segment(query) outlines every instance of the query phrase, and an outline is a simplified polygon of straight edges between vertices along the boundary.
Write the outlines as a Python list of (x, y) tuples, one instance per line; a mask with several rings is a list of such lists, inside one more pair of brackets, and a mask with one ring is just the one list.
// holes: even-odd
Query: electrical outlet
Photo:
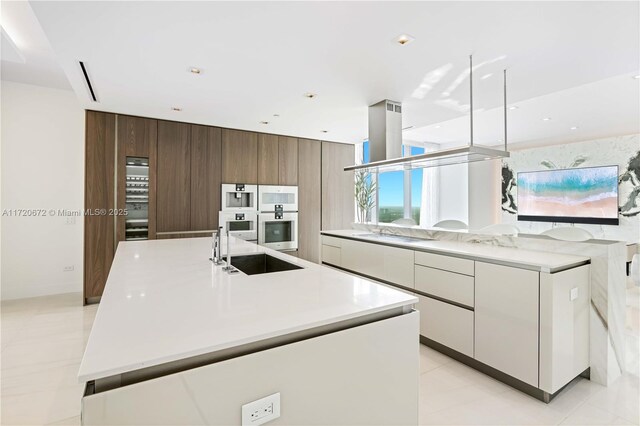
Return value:
[(76, 223), (76, 217), (72, 216), (69, 216), (65, 218), (65, 224), (68, 225), (75, 225)]
[(578, 287), (577, 287), (570, 289), (570, 301), (573, 301), (577, 299), (579, 295)]
[(249, 403), (242, 406), (242, 426), (255, 426), (264, 424), (279, 417), (280, 417), (280, 393), (276, 393)]
[(69, 266), (64, 266), (63, 271), (64, 272), (69, 272), (74, 271), (74, 265), (67, 265)]

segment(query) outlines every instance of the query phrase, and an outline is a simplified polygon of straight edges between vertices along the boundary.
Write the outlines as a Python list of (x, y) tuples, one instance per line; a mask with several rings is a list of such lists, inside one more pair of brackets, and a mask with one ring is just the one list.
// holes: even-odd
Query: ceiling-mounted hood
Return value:
[(369, 134), (370, 162), (365, 164), (358, 164), (345, 167), (345, 171), (359, 170), (373, 172), (381, 172), (416, 169), (504, 158), (511, 156), (507, 150), (507, 113), (506, 70), (504, 70), (504, 150), (496, 149), (474, 145), (473, 134), (473, 66), (471, 55), (469, 59), (470, 67), (469, 71), (470, 91), (470, 138), (467, 146), (441, 150), (413, 156), (402, 157), (402, 105), (398, 102), (386, 100), (377, 103), (369, 107)]

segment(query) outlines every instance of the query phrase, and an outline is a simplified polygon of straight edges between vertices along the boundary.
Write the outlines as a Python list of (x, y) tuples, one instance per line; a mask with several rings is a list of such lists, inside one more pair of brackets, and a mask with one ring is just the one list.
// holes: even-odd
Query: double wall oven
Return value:
[(258, 244), (277, 250), (289, 251), (298, 250), (298, 186), (284, 186), (260, 185), (258, 188), (258, 201), (259, 205), (258, 222)]
[(298, 186), (293, 186), (222, 184), (222, 210), (220, 214), (220, 224), (223, 232), (229, 231), (235, 231), (235, 235), (249, 241), (255, 241), (259, 244), (276, 250), (293, 251), (298, 249)]

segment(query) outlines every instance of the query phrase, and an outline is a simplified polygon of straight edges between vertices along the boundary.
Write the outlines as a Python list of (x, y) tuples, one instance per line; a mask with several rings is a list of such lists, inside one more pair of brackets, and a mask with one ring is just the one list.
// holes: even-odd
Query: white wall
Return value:
[(439, 175), (438, 208), (439, 216), (438, 221), (443, 220), (459, 220), (468, 223), (469, 219), (468, 178), (468, 164), (457, 164), (445, 166), (439, 168)]
[(501, 197), (501, 164), (500, 160), (492, 160), (468, 163), (468, 201), (469, 229), (477, 230), (489, 225), (499, 223), (501, 219), (500, 211)]
[[(3, 212), (1, 238), (1, 299), (11, 299), (61, 293), (82, 291), (83, 241), (83, 217), (76, 217), (74, 223), (68, 225), (65, 217), (56, 216), (36, 217), (12, 217), (5, 214), (12, 209), (58, 209), (79, 210), (83, 209), (84, 167), (84, 112), (80, 107), (73, 92), (3, 81), (1, 85), (1, 208)], [(74, 266), (74, 271), (64, 272), (65, 266)]]

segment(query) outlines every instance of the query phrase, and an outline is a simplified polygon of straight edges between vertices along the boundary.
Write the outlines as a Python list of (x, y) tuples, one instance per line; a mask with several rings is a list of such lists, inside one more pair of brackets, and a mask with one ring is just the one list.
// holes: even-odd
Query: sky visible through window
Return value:
[[(379, 219), (382, 222), (390, 222), (395, 219), (403, 217), (404, 211), (404, 179), (402, 171), (382, 173), (378, 174), (379, 199), (380, 212)], [(411, 192), (412, 216), (418, 223), (421, 203), (423, 170), (417, 169), (411, 172)], [(369, 141), (363, 143), (363, 160), (366, 164), (370, 161), (369, 146)], [(410, 148), (412, 156), (424, 153), (424, 148), (411, 146), (403, 146), (403, 153), (405, 148)]]

